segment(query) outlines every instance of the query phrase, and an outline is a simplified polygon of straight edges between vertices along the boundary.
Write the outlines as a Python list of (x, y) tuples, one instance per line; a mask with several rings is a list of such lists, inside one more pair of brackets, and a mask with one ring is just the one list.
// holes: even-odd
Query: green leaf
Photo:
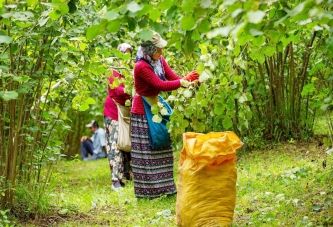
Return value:
[(162, 10), (167, 10), (173, 5), (173, 1), (171, 0), (165, 0), (161, 1), (158, 5), (158, 8)]
[(153, 21), (155, 21), (160, 18), (161, 14), (161, 12), (159, 10), (155, 9), (155, 10), (150, 12), (149, 14), (149, 18)]
[(104, 19), (111, 20), (116, 20), (118, 18), (119, 14), (116, 12), (112, 10), (107, 12), (106, 12), (104, 16), (106, 18)]
[(44, 26), (47, 22), (49, 18), (50, 17), (46, 17), (46, 18), (39, 19), (38, 22), (38, 23), (40, 27)]
[(311, 84), (307, 84), (306, 87), (305, 85), (301, 93), (302, 96), (304, 96), (308, 94), (316, 91), (316, 89), (314, 85), (315, 84), (309, 83)]
[(225, 105), (222, 104), (222, 103), (218, 103), (214, 105), (214, 113), (217, 115), (221, 115), (223, 114), (225, 109)]
[(130, 31), (134, 31), (136, 27), (137, 22), (136, 21), (134, 18), (127, 17), (127, 19), (126, 17), (127, 21), (128, 27)]
[(211, 76), (205, 69), (205, 72), (204, 70), (200, 76), (199, 75), (199, 80), (200, 82), (204, 82), (211, 78)]
[(48, 119), (52, 116), (47, 112), (45, 110), (42, 115), (44, 117), (42, 118)]
[(250, 33), (254, 36), (257, 36), (265, 34), (261, 31), (259, 31), (255, 29), (250, 29)]
[(201, 22), (198, 26), (198, 29), (200, 33), (205, 33), (210, 31), (210, 26), (211, 24), (208, 19), (206, 19), (202, 21)]
[(4, 99), (5, 101), (14, 100), (12, 99), (17, 99), (18, 95), (19, 94), (15, 91), (7, 91), (3, 92), (2, 94), (0, 94), (3, 100)]
[(185, 89), (184, 96), (184, 97), (188, 98), (192, 97), (193, 93), (191, 90), (187, 89), (186, 91)]
[(59, 19), (61, 15), (60, 11), (56, 10), (54, 10), (49, 13), (49, 17), (53, 20), (55, 20)]
[(227, 26), (223, 27), (217, 28), (207, 33), (207, 37), (210, 39), (215, 37), (219, 35), (223, 36), (224, 37), (228, 37), (229, 34), (232, 28), (231, 26)]
[(153, 114), (158, 114), (158, 113), (160, 110), (158, 105), (156, 104), (155, 104), (151, 106), (151, 110)]
[(120, 21), (118, 20), (112, 20), (114, 21), (110, 21), (107, 26), (107, 30), (110, 32), (118, 32), (121, 25)]
[(229, 129), (231, 128), (233, 124), (230, 118), (225, 118), (222, 122), (224, 129), (228, 130)]
[(318, 212), (321, 210), (321, 206), (316, 204), (312, 206), (312, 210)]
[(181, 21), (180, 25), (183, 30), (188, 31), (186, 30), (191, 30), (195, 27), (196, 23), (192, 15), (185, 15), (181, 20)]
[(58, 9), (62, 15), (64, 15), (68, 13), (69, 12), (69, 8), (67, 4), (59, 4), (58, 7)]
[(8, 44), (11, 43), (13, 39), (9, 36), (4, 35), (0, 35), (0, 43), (4, 43)]
[(263, 36), (258, 36), (254, 38), (252, 42), (255, 46), (259, 47), (263, 45), (265, 41), (265, 37)]
[(188, 55), (192, 53), (194, 51), (195, 45), (193, 41), (192, 41), (190, 37), (187, 37), (184, 42), (182, 48), (183, 46), (184, 53)]
[(90, 104), (95, 104), (96, 102), (93, 98), (89, 97), (85, 100), (85, 103)]
[(143, 7), (137, 4), (136, 2), (132, 1), (132, 2), (128, 4), (127, 8), (130, 12), (135, 13), (141, 10)]
[(301, 13), (304, 9), (306, 2), (307, 1), (303, 2), (296, 6), (293, 10), (289, 12), (289, 16), (293, 16), (292, 17), (297, 15)]
[(155, 114), (152, 119), (154, 121), (152, 122), (158, 123), (162, 122), (162, 118), (159, 114)]
[(267, 46), (265, 47), (264, 48), (264, 54), (269, 57), (270, 57), (274, 55), (276, 51), (276, 47), (272, 46)]
[(168, 115), (168, 111), (164, 106), (160, 111), (161, 115), (164, 115), (162, 116)]
[(28, 127), (30, 128), (28, 129), (34, 133), (38, 131), (39, 129), (39, 127), (37, 126), (33, 126), (35, 127)]
[(204, 72), (205, 68), (204, 64), (200, 63), (196, 68), (196, 72), (197, 70), (198, 74), (202, 74)]
[(85, 103), (84, 102), (81, 106), (80, 104), (79, 111), (85, 111), (89, 109), (89, 104)]
[(92, 27), (88, 28), (86, 32), (86, 36), (88, 40), (92, 40), (99, 35), (100, 25), (93, 25)]
[(266, 14), (266, 13), (260, 10), (256, 11), (249, 11), (247, 14), (248, 19), (250, 23), (252, 23), (256, 24), (260, 23)]
[(238, 83), (238, 84), (242, 82), (243, 79), (242, 76), (234, 76), (232, 79), (233, 82)]
[(2, 53), (4, 54), (0, 54), (0, 59), (8, 59), (9, 57), (8, 53)]
[(201, 0), (200, 3), (201, 7), (207, 9), (208, 7), (209, 9), (212, 3), (212, 1), (210, 0)]
[(194, 4), (193, 0), (183, 0), (182, 3), (181, 7), (182, 7), (184, 12), (189, 12), (193, 11), (194, 7), (195, 9), (196, 4)]
[(29, 6), (34, 5), (38, 3), (38, 0), (26, 0), (27, 5)]
[(150, 30), (143, 30), (139, 32), (138, 35), (141, 40), (146, 41), (151, 40), (153, 36), (153, 32)]

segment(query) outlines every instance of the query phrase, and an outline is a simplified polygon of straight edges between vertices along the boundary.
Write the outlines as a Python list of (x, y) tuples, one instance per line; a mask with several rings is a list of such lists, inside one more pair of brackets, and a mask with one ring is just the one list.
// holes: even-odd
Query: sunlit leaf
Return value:
[(127, 9), (133, 13), (135, 13), (141, 10), (143, 7), (141, 6), (137, 3), (133, 1), (132, 2), (128, 4)]
[(67, 14), (69, 12), (69, 8), (67, 4), (59, 4), (58, 7), (58, 9), (62, 15)]
[(184, 97), (188, 98), (192, 97), (193, 93), (191, 90), (185, 90), (184, 93)]
[(165, 0), (161, 1), (158, 5), (158, 9), (159, 8), (162, 10), (166, 10), (170, 8), (171, 8), (172, 4), (173, 6), (173, 1), (171, 0)]
[(230, 118), (224, 118), (223, 122), (222, 120), (223, 128), (227, 130), (231, 128), (233, 124)]
[(312, 206), (312, 210), (318, 212), (321, 210), (321, 206), (316, 204)]
[(196, 23), (192, 15), (185, 15), (181, 20), (181, 21), (180, 25), (183, 30), (188, 31), (186, 30), (191, 30), (195, 27)]
[(0, 93), (1, 98), (5, 100), (5, 101), (14, 100), (12, 99), (17, 99), (18, 95), (19, 94), (15, 91), (5, 91), (2, 93)]
[(161, 12), (159, 10), (155, 9), (155, 10), (150, 12), (149, 14), (149, 18), (153, 21), (155, 21), (159, 19), (161, 15)]
[(4, 43), (8, 44), (12, 42), (13, 38), (12, 40), (12, 37), (4, 35), (0, 35), (0, 43)]
[(162, 122), (162, 118), (159, 114), (155, 114), (152, 119), (154, 121), (152, 122), (158, 123)]
[(207, 37), (210, 39), (215, 37), (219, 35), (224, 36), (222, 37), (227, 37), (232, 28), (231, 26), (227, 26), (223, 27), (217, 28), (207, 33)]
[(92, 27), (88, 28), (86, 32), (86, 36), (88, 40), (92, 40), (99, 35), (100, 25), (93, 25)]
[(107, 20), (116, 20), (117, 19), (119, 15), (118, 12), (116, 12), (112, 10), (107, 12), (106, 12), (104, 16)]
[(89, 97), (85, 100), (85, 103), (90, 104), (95, 104), (96, 102), (93, 98)]
[(153, 36), (153, 32), (150, 30), (143, 30), (139, 32), (138, 35), (141, 40), (146, 41), (151, 40)]
[(199, 77), (199, 81), (202, 82), (204, 82), (211, 78), (211, 76), (206, 70), (204, 71), (203, 71)]
[(114, 21), (110, 21), (107, 26), (107, 30), (110, 32), (115, 32), (119, 31), (119, 29), (121, 25), (120, 21), (118, 20), (112, 20)]
[(38, 22), (38, 23), (41, 27), (45, 25), (47, 22), (49, 18), (50, 17), (46, 17), (46, 18), (39, 19)]
[(27, 5), (29, 6), (34, 5), (38, 3), (38, 0), (26, 0)]
[(61, 16), (61, 15), (60, 11), (56, 10), (54, 10), (49, 13), (49, 17), (53, 20), (56, 20), (60, 18)]
[(257, 24), (261, 22), (266, 14), (266, 13), (260, 10), (256, 10), (258, 11), (249, 11), (247, 14), (248, 19), (250, 23), (252, 23)]
[(200, 4), (202, 8), (209, 8), (211, 6), (212, 2), (211, 0), (200, 0)]

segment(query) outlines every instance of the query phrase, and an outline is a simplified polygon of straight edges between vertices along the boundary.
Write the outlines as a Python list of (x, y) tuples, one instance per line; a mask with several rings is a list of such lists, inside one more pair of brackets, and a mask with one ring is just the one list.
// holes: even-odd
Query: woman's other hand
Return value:
[(180, 79), (180, 82), (181, 86), (186, 88), (192, 85), (192, 83), (184, 79)]

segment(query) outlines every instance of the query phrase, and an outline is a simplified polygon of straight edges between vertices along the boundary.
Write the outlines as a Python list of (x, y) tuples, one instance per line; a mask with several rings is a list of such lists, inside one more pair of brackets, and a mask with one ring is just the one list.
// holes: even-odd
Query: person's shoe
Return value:
[(116, 191), (118, 191), (123, 189), (120, 183), (120, 181), (116, 181), (112, 184), (111, 189), (111, 190)]

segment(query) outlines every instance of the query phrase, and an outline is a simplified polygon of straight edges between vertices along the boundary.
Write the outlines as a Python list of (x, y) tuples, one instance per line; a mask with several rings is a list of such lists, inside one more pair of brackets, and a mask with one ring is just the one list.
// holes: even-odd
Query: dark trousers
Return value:
[[(93, 153), (93, 145), (91, 141), (87, 140), (81, 142), (81, 152), (82, 160), (86, 161), (90, 160), (94, 160), (107, 157), (104, 151), (102, 153), (96, 154)], [(90, 153), (90, 158), (89, 156)]]
[(87, 140), (86, 140), (82, 142), (81, 143), (81, 153), (82, 159), (88, 158), (89, 154), (92, 156), (93, 156), (93, 145), (91, 141)]

